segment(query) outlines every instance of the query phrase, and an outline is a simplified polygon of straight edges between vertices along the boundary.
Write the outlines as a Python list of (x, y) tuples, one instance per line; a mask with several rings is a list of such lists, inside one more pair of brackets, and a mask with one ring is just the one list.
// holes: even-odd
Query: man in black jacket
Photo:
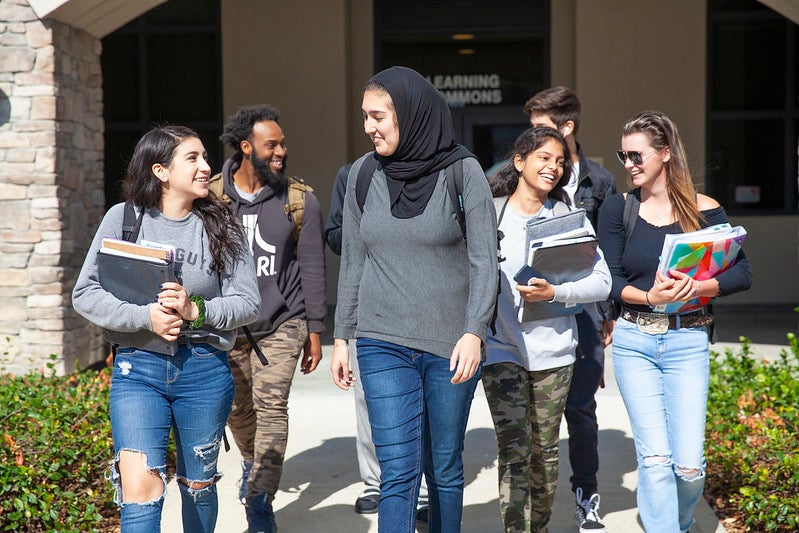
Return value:
[[(604, 348), (609, 344), (613, 324), (608, 301), (595, 305), (585, 305), (583, 311), (576, 315), (578, 330), (578, 347), (565, 412), (569, 435), (569, 458), (573, 473), (570, 479), (576, 498), (575, 520), (582, 533), (603, 533), (605, 529), (599, 514), (600, 499), (597, 486), (598, 458), (598, 430), (595, 395), (602, 382), (604, 367)], [(567, 140), (572, 158), (572, 173), (564, 187), (575, 207), (585, 209), (588, 217), (596, 230), (599, 207), (603, 201), (616, 192), (614, 177), (598, 164), (586, 158), (575, 137), (580, 124), (581, 105), (576, 95), (567, 87), (560, 86), (540, 91), (524, 104), (524, 112), (528, 115), (532, 126), (547, 126), (559, 130)]]
[[(322, 356), (321, 336), (326, 312), (323, 222), (320, 206), (311, 189), (300, 180), (286, 177), (286, 145), (277, 109), (268, 105), (256, 105), (241, 108), (227, 119), (221, 139), (236, 151), (224, 164), (222, 173), (214, 177), (209, 189), (227, 202), (244, 226), (250, 250), (254, 257), (261, 299), (259, 319), (249, 326), (254, 339), (265, 354), (270, 364), (262, 365), (242, 331), (229, 355), (236, 388), (233, 406), (228, 422), (243, 459), (243, 474), (239, 498), (244, 502), (250, 531), (273, 532), (277, 530), (272, 504), (281, 476), (288, 431), (288, 397), (296, 367), (302, 352), (301, 371), (306, 374), (315, 370)], [(294, 201), (292, 188), (300, 191), (299, 200)]]

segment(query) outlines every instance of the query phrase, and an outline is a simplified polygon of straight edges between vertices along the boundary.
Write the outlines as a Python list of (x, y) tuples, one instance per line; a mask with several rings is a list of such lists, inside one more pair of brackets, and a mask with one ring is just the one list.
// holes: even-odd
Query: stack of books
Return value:
[[(585, 210), (579, 209), (562, 215), (544, 219), (537, 219), (529, 222), (527, 228), (527, 264), (538, 277), (545, 279), (551, 284), (556, 285), (581, 279), (591, 274), (595, 260), (598, 240), (585, 228)], [(518, 321), (525, 322), (575, 314), (582, 310), (582, 306), (557, 302), (535, 301), (537, 302), (521, 302), (518, 313)], [(524, 280), (515, 280), (523, 284)]]
[[(174, 259), (175, 255), (175, 247), (155, 242), (143, 241), (139, 244), (117, 239), (105, 238), (98, 253), (98, 273), (100, 285), (119, 300), (138, 305), (148, 305), (157, 301), (157, 297), (163, 283), (175, 281)], [(159, 337), (144, 346), (139, 345), (135, 347), (171, 355), (177, 352), (177, 343), (165, 341)], [(117, 332), (113, 335), (117, 338), (124, 337), (124, 333)]]

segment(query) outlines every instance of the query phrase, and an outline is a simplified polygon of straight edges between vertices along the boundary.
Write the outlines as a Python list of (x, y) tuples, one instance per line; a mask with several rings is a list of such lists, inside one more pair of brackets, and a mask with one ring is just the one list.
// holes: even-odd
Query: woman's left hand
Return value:
[(549, 283), (546, 279), (540, 278), (531, 278), (528, 283), (528, 285), (517, 285), (516, 288), (520, 295), (522, 300), (527, 302), (544, 301), (551, 301), (555, 296), (555, 291), (554, 286)]
[(165, 308), (174, 310), (184, 320), (190, 322), (196, 320), (199, 314), (199, 310), (196, 304), (190, 300), (186, 290), (183, 286), (175, 282), (164, 282), (161, 287), (162, 291), (158, 293), (158, 302)]
[(481, 341), (479, 337), (471, 333), (465, 333), (458, 341), (453, 351), (450, 361), (450, 371), (456, 371), (451, 379), (451, 383), (456, 384), (462, 383), (467, 381), (473, 377), (479, 368), (481, 361)]

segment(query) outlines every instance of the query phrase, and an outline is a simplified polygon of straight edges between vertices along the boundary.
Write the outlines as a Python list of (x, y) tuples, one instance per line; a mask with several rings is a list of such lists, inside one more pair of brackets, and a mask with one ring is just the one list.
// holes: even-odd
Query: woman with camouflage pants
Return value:
[[(577, 304), (604, 300), (610, 291), (610, 274), (600, 250), (596, 250), (591, 273), (580, 280), (554, 285), (542, 278), (531, 277), (518, 284), (513, 278), (526, 262), (526, 225), (531, 219), (550, 217), (570, 209), (561, 178), (570, 172), (571, 159), (566, 141), (558, 131), (550, 128), (533, 128), (522, 133), (515, 143), (511, 160), (491, 181), (501, 239), (501, 253), (506, 259), (500, 263), (501, 288), (497, 304), (496, 331), (487, 338), (487, 355), (482, 378), (495, 427), (499, 452), (499, 495), (501, 515), (506, 532), (547, 532), (557, 482), (559, 429), (570, 385), (578, 338), (574, 313), (524, 322), (518, 321), (518, 311), (523, 302), (560, 302), (578, 310)], [(587, 218), (584, 225), (589, 234), (595, 234)]]

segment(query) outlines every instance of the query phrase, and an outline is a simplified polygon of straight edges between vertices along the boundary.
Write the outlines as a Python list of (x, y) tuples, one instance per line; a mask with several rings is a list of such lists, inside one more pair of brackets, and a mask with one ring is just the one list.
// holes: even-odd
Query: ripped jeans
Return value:
[(620, 318), (617, 322), (613, 334), (613, 363), (615, 375), (632, 426), (638, 463), (638, 510), (645, 530), (660, 533), (687, 532), (692, 525), (694, 509), (702, 495), (705, 475), (704, 440), (709, 378), (709, 352), (707, 332), (704, 328), (669, 329), (664, 335), (640, 332), (636, 324)]
[[(177, 448), (177, 467), (178, 485), (181, 493), (183, 530), (195, 532), (213, 532), (216, 523), (218, 507), (216, 481), (221, 477), (217, 472), (217, 462), (227, 417), (231, 409), (234, 387), (226, 352), (207, 344), (182, 345), (174, 357), (131, 348), (119, 349), (115, 358), (110, 396), (110, 415), (115, 454), (111, 477), (116, 489), (115, 500), (121, 507), (121, 533), (160, 532), (161, 513), (166, 489), (165, 476), (167, 445), (171, 428), (174, 431)], [(164, 493), (150, 502), (126, 502), (119, 476), (118, 462), (121, 451), (131, 451), (144, 454), (147, 468), (157, 471), (164, 483)], [(185, 484), (193, 482), (202, 483), (212, 482), (207, 487), (195, 490)]]

